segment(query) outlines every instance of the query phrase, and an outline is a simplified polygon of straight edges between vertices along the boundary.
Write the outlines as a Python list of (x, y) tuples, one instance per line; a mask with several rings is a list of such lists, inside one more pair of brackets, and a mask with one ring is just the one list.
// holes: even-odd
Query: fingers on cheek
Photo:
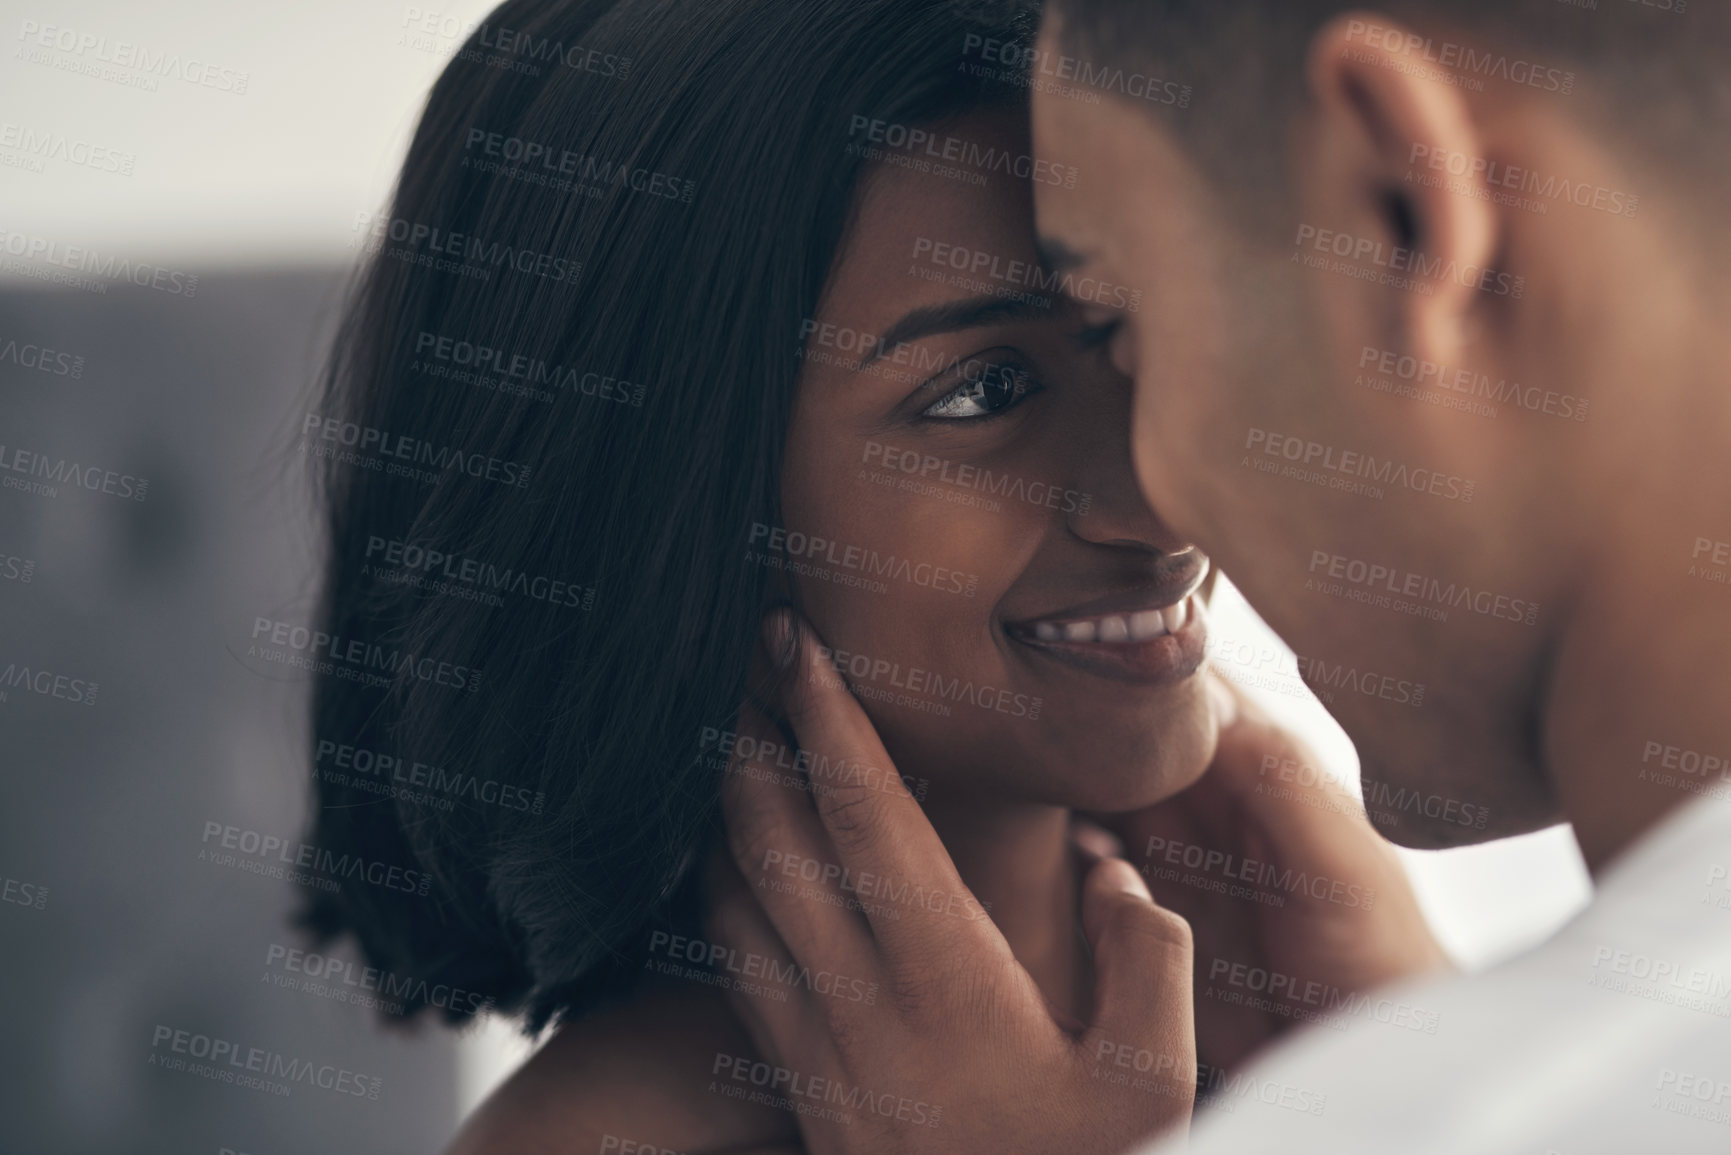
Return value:
[(748, 880), (760, 868), (767, 854), (782, 840), (777, 835), (778, 813), (756, 793), (747, 787), (740, 787), (731, 797), (726, 810), (725, 821), (727, 843), (738, 872)]
[(801, 1037), (812, 1037), (813, 1018), (809, 1005), (809, 993), (795, 980), (799, 973), (780, 937), (748, 889), (738, 889), (718, 897), (706, 920), (706, 932), (711, 942), (709, 966), (721, 976), (731, 1004), (750, 1029), (755, 1042), (765, 1054), (780, 1055)]
[(1105, 930), (1108, 922), (1118, 917), (1118, 912), (1125, 907), (1152, 906), (1152, 899), (1142, 874), (1125, 859), (1108, 857), (1101, 859), (1091, 867), (1084, 881), (1083, 898), (1083, 918), (1085, 931), (1091, 940), (1097, 940)]
[(791, 788), (784, 780), (784, 771), (775, 764), (776, 747), (759, 745), (751, 758), (732, 760), (727, 771), (728, 780), (723, 785), (723, 806), (729, 846), (742, 873), (749, 879), (755, 871), (760, 871), (775, 851), (784, 852), (795, 846), (809, 849), (811, 831), (817, 827), (817, 818), (803, 792)]

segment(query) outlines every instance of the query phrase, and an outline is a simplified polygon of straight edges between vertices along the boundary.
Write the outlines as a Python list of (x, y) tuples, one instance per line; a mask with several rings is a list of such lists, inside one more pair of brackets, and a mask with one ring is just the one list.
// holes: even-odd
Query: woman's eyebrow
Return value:
[(1044, 268), (1050, 273), (1059, 274), (1074, 270), (1086, 263), (1087, 256), (1073, 249), (1055, 237), (1040, 234), (1036, 239), (1036, 250), (1039, 254)]
[(880, 337), (875, 340), (875, 352), (852, 370), (857, 373), (894, 351), (899, 346), (928, 336), (1032, 317), (1050, 317), (1053, 303), (1027, 294), (1014, 298), (984, 296), (962, 299), (912, 310), (895, 323)]

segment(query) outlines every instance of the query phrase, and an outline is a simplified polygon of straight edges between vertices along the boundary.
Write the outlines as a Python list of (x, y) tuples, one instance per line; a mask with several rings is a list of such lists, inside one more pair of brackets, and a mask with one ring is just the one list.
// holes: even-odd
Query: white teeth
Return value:
[(1177, 632), (1187, 627), (1193, 616), (1201, 614), (1201, 605), (1193, 606), (1188, 598), (1175, 605), (1160, 609), (1145, 610), (1126, 615), (1108, 615), (1093, 619), (1064, 622), (1040, 621), (1033, 624), (1033, 634), (1039, 640), (1114, 644), (1143, 642)]
[(1131, 615), (1128, 625), (1131, 640), (1142, 641), (1163, 635), (1168, 632), (1160, 610), (1147, 610)]
[(1171, 633), (1176, 633), (1184, 627), (1188, 620), (1188, 612), (1189, 598), (1167, 608), (1163, 612), (1167, 630)]

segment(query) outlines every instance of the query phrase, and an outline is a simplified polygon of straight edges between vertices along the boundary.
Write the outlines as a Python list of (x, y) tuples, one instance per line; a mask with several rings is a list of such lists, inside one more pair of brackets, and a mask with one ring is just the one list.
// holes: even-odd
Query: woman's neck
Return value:
[(1093, 975), (1079, 931), (1079, 864), (1069, 836), (1070, 811), (1055, 806), (988, 804), (975, 797), (927, 801), (925, 809), (963, 879), (984, 907), (1016, 956), (1052, 1005), (1083, 1021), (1088, 1018)]

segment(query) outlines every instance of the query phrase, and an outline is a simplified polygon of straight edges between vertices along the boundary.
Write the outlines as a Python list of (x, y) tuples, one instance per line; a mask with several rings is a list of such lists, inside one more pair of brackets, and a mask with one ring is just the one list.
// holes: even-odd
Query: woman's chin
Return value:
[(1066, 783), (1067, 804), (1071, 809), (1102, 814), (1127, 813), (1156, 805), (1177, 795), (1199, 780), (1207, 768), (1207, 759), (1200, 759), (1193, 764), (1188, 760), (1181, 764), (1164, 761), (1146, 767), (1134, 775), (1115, 774), (1111, 778), (1079, 784), (1073, 778)]
[[(1068, 803), (1075, 809), (1101, 813), (1122, 813), (1153, 806), (1182, 792), (1202, 778), (1212, 761), (1218, 734), (1211, 719), (1192, 728), (1187, 726), (1181, 735), (1169, 734), (1152, 750), (1145, 742), (1127, 742), (1117, 748), (1116, 755), (1090, 755), (1068, 759), (1060, 772), (1064, 774), (1064, 793), (1079, 800)], [(1077, 749), (1101, 749), (1105, 745), (1096, 741)]]

